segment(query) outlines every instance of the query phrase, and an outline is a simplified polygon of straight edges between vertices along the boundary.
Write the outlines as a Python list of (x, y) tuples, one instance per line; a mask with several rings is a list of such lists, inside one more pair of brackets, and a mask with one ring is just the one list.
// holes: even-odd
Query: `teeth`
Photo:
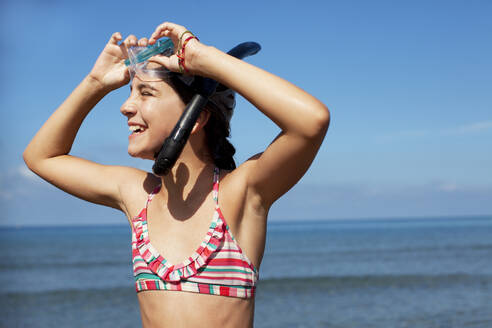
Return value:
[(143, 132), (145, 129), (139, 126), (133, 125), (134, 126), (129, 126), (129, 130), (132, 132), (134, 132), (138, 131)]

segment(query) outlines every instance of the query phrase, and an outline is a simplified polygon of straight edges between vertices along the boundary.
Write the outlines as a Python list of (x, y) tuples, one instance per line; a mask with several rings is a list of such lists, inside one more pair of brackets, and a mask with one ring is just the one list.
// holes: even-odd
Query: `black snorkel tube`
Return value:
[[(195, 77), (191, 87), (196, 93), (188, 104), (176, 125), (169, 136), (165, 141), (159, 152), (155, 154), (155, 162), (152, 168), (154, 174), (161, 176), (166, 175), (173, 166), (180, 155), (189, 137), (195, 123), (204, 107), (207, 103), (209, 98), (215, 91), (219, 83), (212, 79), (196, 76)], [(244, 42), (231, 49), (228, 54), (240, 59), (256, 54), (261, 48), (259, 44), (255, 42)]]

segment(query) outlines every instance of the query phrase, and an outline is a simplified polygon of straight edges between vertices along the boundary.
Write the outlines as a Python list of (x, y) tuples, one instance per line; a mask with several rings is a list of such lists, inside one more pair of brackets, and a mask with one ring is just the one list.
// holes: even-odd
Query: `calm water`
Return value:
[[(394, 220), (373, 220), (277, 223), (269, 224), (267, 247), (260, 271), (260, 283), (257, 289), (255, 327), (492, 327), (492, 217), (471, 218)], [(108, 226), (104, 227), (73, 227), (4, 229), (0, 230), (0, 244), (4, 260), (0, 262), (0, 327), (88, 327), (133, 327), (141, 325), (131, 269), (130, 232), (128, 227)]]

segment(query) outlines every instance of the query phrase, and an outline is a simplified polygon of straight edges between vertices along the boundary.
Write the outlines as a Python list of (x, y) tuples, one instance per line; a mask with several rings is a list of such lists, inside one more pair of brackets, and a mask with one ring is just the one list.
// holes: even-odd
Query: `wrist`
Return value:
[(86, 76), (82, 82), (84, 84), (91, 90), (96, 94), (99, 95), (104, 96), (111, 91), (108, 87), (103, 84), (100, 80), (90, 74)]
[(194, 59), (193, 63), (195, 74), (206, 77), (212, 77), (213, 71), (212, 65), (218, 61), (213, 59), (218, 57), (217, 55), (221, 51), (212, 46), (208, 46), (202, 44)]

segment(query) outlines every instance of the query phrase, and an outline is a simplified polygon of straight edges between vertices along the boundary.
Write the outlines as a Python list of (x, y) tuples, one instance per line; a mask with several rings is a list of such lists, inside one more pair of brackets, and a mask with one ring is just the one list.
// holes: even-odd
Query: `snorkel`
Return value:
[[(216, 90), (218, 82), (212, 79), (196, 76), (191, 77), (183, 76), (183, 79), (187, 78), (192, 83), (188, 86), (195, 93), (188, 104), (187, 104), (183, 113), (169, 136), (164, 142), (162, 147), (155, 155), (155, 161), (152, 169), (155, 174), (161, 176), (166, 175), (175, 164), (183, 149), (200, 114), (207, 103)], [(158, 54), (171, 55), (173, 50), (173, 45), (170, 39), (165, 40), (159, 40), (155, 45), (142, 48), (141, 46), (139, 51), (135, 48), (129, 48), (129, 59), (124, 63), (128, 66), (132, 66), (134, 72), (142, 71), (151, 72), (145, 68), (145, 62), (151, 57)], [(228, 54), (240, 59), (256, 54), (261, 48), (259, 44), (255, 42), (244, 42), (231, 49)], [(155, 72), (163, 72), (161, 70)]]

